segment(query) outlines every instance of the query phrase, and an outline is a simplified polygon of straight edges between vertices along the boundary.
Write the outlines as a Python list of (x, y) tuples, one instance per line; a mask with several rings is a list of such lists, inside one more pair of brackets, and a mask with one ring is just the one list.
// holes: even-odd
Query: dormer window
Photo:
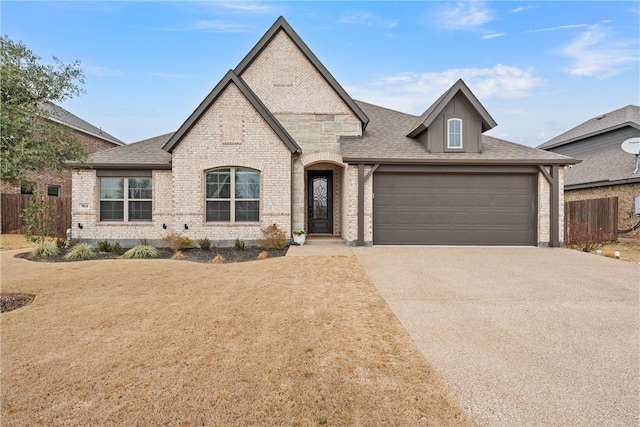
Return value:
[(447, 119), (447, 149), (463, 149), (462, 120), (457, 118)]

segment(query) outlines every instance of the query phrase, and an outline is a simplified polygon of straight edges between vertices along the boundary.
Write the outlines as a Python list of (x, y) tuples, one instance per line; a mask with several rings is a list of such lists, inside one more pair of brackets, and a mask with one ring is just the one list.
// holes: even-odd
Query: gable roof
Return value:
[(50, 120), (68, 127), (82, 132), (119, 146), (124, 144), (124, 142), (82, 119), (63, 108), (53, 103), (41, 103), (39, 106)]
[(408, 129), (408, 137), (416, 137), (426, 130), (433, 121), (459, 92), (462, 93), (480, 115), (482, 123), (482, 133), (498, 125), (488, 112), (467, 86), (461, 78), (456, 83), (433, 103)]
[[(172, 158), (171, 154), (161, 148), (175, 133), (170, 133), (162, 135), (102, 151), (91, 154), (87, 163), (93, 168), (98, 169), (171, 169), (171, 162)], [(70, 162), (69, 166), (83, 167), (85, 166), (77, 162)]]
[(364, 130), (369, 122), (368, 117), (337, 81), (287, 22), (284, 17), (280, 16), (266, 33), (237, 66), (235, 69), (236, 74), (240, 76), (253, 62), (280, 31), (284, 31), (298, 48), (306, 57), (343, 101), (362, 123), (362, 127)]
[(628, 105), (628, 106), (594, 117), (538, 146), (538, 148), (544, 149), (548, 149), (560, 146), (582, 139), (593, 136), (627, 126), (630, 126), (640, 130), (640, 107), (635, 105)]
[(300, 147), (279, 122), (264, 105), (255, 94), (248, 86), (233, 70), (229, 70), (223, 78), (189, 117), (164, 145), (163, 149), (170, 153), (182, 140), (189, 131), (206, 112), (230, 84), (234, 84), (285, 144), (293, 154), (301, 151)]
[(580, 161), (562, 155), (518, 144), (488, 136), (482, 134), (482, 153), (429, 153), (419, 140), (406, 136), (406, 128), (417, 121), (418, 117), (363, 102), (357, 101), (360, 106), (371, 119), (370, 124), (361, 137), (344, 137), (340, 139), (343, 158), (345, 162), (444, 164), (476, 164), (480, 165), (497, 164), (521, 165), (556, 164), (563, 165), (574, 164)]

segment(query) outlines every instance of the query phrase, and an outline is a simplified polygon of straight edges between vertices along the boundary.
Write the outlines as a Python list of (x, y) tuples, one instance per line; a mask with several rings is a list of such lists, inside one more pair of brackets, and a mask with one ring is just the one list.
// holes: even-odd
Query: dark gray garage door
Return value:
[(457, 174), (397, 173), (374, 173), (373, 244), (473, 245), (536, 245), (537, 179), (536, 174)]

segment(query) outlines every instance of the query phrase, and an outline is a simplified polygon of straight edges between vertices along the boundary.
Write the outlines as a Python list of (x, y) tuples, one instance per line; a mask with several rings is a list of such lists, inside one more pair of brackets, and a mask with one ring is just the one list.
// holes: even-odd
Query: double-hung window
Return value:
[(447, 149), (462, 149), (463, 145), (462, 120), (457, 118), (452, 118), (447, 120)]
[(211, 222), (258, 222), (260, 217), (260, 172), (251, 169), (241, 168), (222, 168), (206, 172), (206, 221)]
[(104, 177), (100, 179), (100, 220), (112, 222), (143, 222), (152, 220), (152, 182), (151, 178), (126, 178)]

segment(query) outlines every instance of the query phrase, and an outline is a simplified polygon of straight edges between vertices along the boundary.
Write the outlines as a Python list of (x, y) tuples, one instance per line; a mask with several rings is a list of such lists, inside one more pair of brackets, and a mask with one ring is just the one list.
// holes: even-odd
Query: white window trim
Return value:
[[(99, 217), (99, 222), (104, 223), (120, 224), (127, 223), (149, 223), (153, 222), (153, 196), (154, 192), (153, 185), (153, 179), (149, 177), (100, 177), (98, 184), (98, 195), (99, 199), (98, 208), (98, 216), (101, 217), (101, 202), (105, 201), (106, 202), (123, 201), (123, 221), (111, 220), (103, 220)], [(129, 199), (129, 179), (147, 179), (151, 180), (152, 199)], [(124, 179), (123, 188), (123, 194), (124, 198), (120, 199), (103, 199), (100, 197), (101, 193), (101, 179)], [(152, 215), (150, 220), (129, 220), (129, 201), (152, 202)]]
[[(463, 134), (463, 120), (459, 118), (451, 118), (447, 120), (447, 125), (446, 129), (447, 135), (447, 149), (455, 150), (459, 150), (463, 149), (464, 145)], [(451, 138), (450, 123), (453, 121), (458, 121), (460, 124), (460, 146), (452, 146), (451, 143)]]
[[(247, 167), (233, 167), (229, 166), (227, 167), (219, 167), (205, 171), (205, 189), (204, 193), (205, 197), (205, 223), (220, 224), (255, 224), (260, 222), (260, 217), (262, 213), (260, 207), (262, 204), (260, 197), (256, 198), (246, 198), (236, 199), (235, 194), (235, 173), (237, 169), (241, 169), (250, 170), (259, 173), (259, 186), (262, 187), (261, 176), (262, 178), (262, 173), (258, 170)], [(206, 181), (206, 175), (211, 172), (224, 169), (230, 169), (230, 198), (207, 198)], [(257, 201), (259, 205), (259, 213), (257, 221), (236, 221), (235, 208), (236, 201)], [(207, 220), (206, 216), (207, 202), (209, 202), (218, 201), (223, 202), (228, 201), (230, 205), (230, 221), (214, 220)], [(260, 190), (260, 195), (263, 193)]]

